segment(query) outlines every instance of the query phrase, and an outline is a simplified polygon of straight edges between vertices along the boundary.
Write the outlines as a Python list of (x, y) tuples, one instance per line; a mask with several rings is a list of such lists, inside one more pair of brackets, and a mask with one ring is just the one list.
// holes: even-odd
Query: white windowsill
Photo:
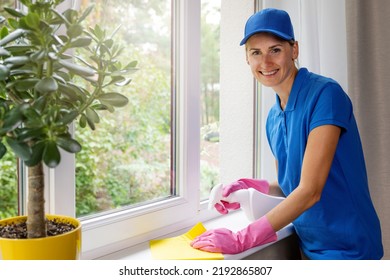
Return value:
[[(250, 223), (243, 212), (239, 210), (233, 213), (227, 215), (221, 216), (203, 223), (206, 229), (222, 228), (227, 228), (233, 231), (237, 231), (243, 228)], [(99, 258), (101, 260), (153, 260), (148, 241), (134, 246), (130, 247)], [(238, 260), (249, 256), (275, 243), (275, 242), (263, 245), (248, 250), (239, 254), (233, 255), (224, 254), (224, 260)], [(291, 224), (277, 232), (278, 238), (277, 242), (293, 234), (295, 230)], [(188, 231), (191, 228), (186, 228), (184, 229), (165, 236), (161, 236), (159, 239), (172, 237), (180, 235)]]

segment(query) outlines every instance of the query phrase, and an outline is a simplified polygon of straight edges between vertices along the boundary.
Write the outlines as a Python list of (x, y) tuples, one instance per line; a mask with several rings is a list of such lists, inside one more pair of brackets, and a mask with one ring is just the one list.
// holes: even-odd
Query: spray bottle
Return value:
[(208, 208), (213, 210), (216, 203), (221, 203), (221, 200), (223, 200), (231, 203), (236, 202), (240, 203), (242, 209), (249, 221), (254, 221), (258, 219), (264, 215), (286, 198), (282, 197), (278, 197), (265, 194), (258, 191), (252, 188), (244, 189), (236, 191), (232, 193), (227, 197), (222, 197), (222, 190), (223, 186), (224, 185), (220, 184), (213, 187), (210, 194)]

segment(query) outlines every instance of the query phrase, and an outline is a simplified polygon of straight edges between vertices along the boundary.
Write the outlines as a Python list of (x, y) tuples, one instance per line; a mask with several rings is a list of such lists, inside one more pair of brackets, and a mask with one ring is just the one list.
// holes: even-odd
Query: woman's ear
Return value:
[(293, 51), (292, 56), (293, 60), (296, 60), (298, 58), (299, 52), (299, 46), (298, 41), (295, 41), (293, 46), (291, 47), (293, 47)]

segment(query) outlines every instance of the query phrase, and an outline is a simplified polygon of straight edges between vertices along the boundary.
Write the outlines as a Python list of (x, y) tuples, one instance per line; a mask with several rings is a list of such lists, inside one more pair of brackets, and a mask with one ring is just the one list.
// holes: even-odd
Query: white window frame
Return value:
[[(80, 218), (82, 225), (82, 259), (93, 259), (122, 249), (192, 225), (199, 217), (200, 155), (200, 129), (194, 129), (200, 127), (199, 115), (200, 111), (200, 1), (180, 0), (173, 0), (173, 11), (178, 16), (175, 20), (173, 33), (175, 37), (173, 46), (175, 57), (173, 58), (174, 76), (173, 80), (175, 93), (174, 104), (177, 108), (175, 122), (173, 126), (177, 135), (174, 140), (176, 147), (174, 154), (177, 191), (176, 197), (120, 211), (113, 211), (106, 214), (89, 218)], [(54, 169), (45, 168), (45, 196), (47, 213), (72, 216), (74, 217), (76, 212), (75, 198), (75, 155), (62, 152), (60, 165)], [(80, 5), (80, 0), (66, 0), (61, 7), (78, 9)], [(212, 217), (212, 213), (206, 213), (202, 220)], [(27, 191), (27, 185), (23, 189)]]
[[(205, 221), (217, 216), (216, 211), (207, 211), (207, 201), (200, 203), (200, 91), (200, 24), (201, 0), (173, 0), (175, 11), (179, 16), (173, 27), (178, 35), (173, 47), (176, 54), (173, 64), (176, 69), (174, 79), (176, 93), (174, 102), (178, 109), (176, 113), (177, 120), (174, 126), (177, 136), (174, 140), (177, 146), (175, 154), (178, 192), (177, 197), (121, 211), (113, 211), (105, 215), (82, 219), (82, 259), (94, 259), (191, 226), (200, 221)], [(246, 18), (254, 12), (254, 0), (228, 1), (224, 0), (221, 4), (224, 19), (221, 29), (221, 123), (220, 163), (221, 183), (227, 183), (240, 177), (250, 177), (254, 175), (254, 152), (256, 148), (254, 144), (254, 87), (253, 78), (245, 59), (245, 51), (238, 44), (242, 36), (242, 31)], [(45, 169), (47, 186), (46, 191), (47, 213), (75, 216), (76, 211), (75, 200), (75, 156), (63, 152), (61, 163), (56, 169)], [(62, 6), (78, 8), (81, 0), (66, 0)], [(233, 107), (235, 113), (231, 114)]]

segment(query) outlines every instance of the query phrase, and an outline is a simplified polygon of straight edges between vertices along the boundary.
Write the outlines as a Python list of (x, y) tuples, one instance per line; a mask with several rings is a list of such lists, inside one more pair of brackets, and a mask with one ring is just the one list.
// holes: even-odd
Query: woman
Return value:
[[(276, 161), (278, 183), (269, 184), (265, 180), (242, 179), (224, 187), (224, 197), (239, 189), (253, 187), (265, 193), (275, 193), (276, 188), (280, 188), (286, 197), (284, 201), (258, 220), (235, 234), (227, 229), (217, 229), (208, 231), (197, 238), (191, 243), (193, 247), (205, 251), (235, 254), (256, 246), (277, 240), (276, 232), (292, 222), (299, 238), (302, 252), (308, 259), (379, 259), (383, 257), (380, 223), (370, 198), (364, 158), (358, 130), (353, 113), (351, 101), (341, 87), (334, 80), (309, 72), (306, 68), (298, 69), (295, 63), (299, 53), (298, 43), (295, 39), (290, 17), (285, 11), (274, 9), (265, 9), (248, 18), (245, 28), (245, 36), (241, 42), (246, 48), (246, 59), (255, 78), (262, 84), (273, 89), (276, 93), (276, 103), (271, 109), (267, 118), (266, 129), (269, 144)], [(237, 204), (222, 203), (215, 206), (222, 213), (227, 213), (229, 209), (237, 208)]]

